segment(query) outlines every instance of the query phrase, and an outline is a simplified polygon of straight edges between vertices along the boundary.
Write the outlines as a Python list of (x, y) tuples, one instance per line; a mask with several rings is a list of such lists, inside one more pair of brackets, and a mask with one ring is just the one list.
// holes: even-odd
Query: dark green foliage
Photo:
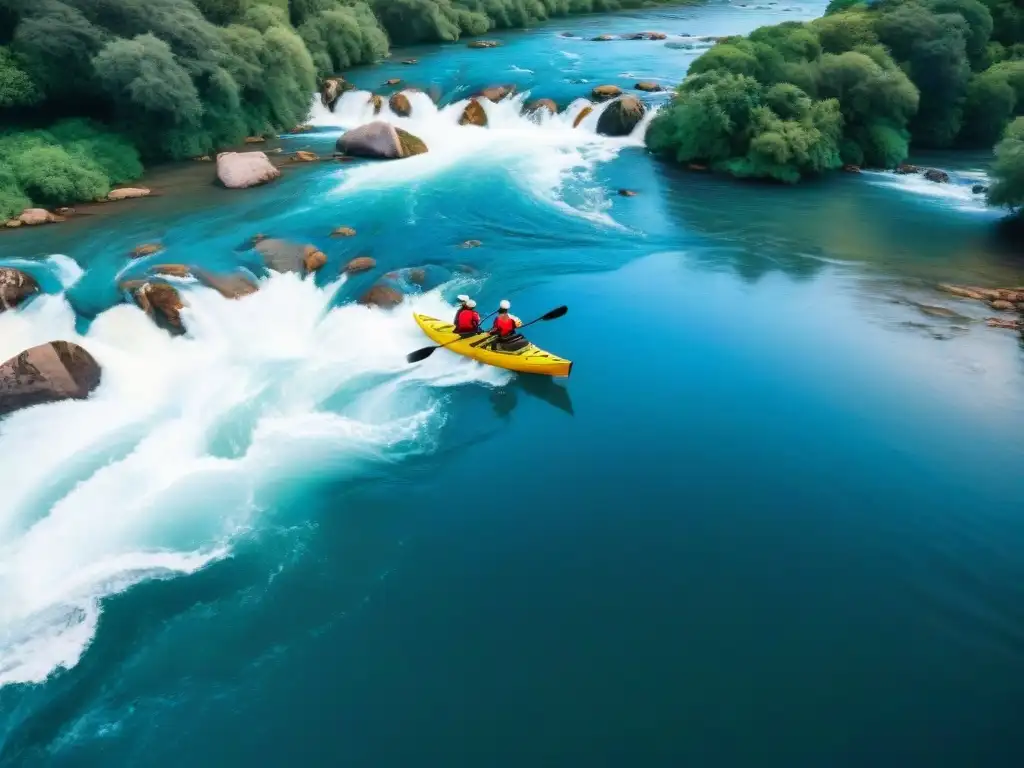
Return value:
[(37, 102), (41, 96), (35, 84), (31, 78), (19, 65), (12, 53), (6, 48), (0, 46), (0, 108), (9, 107), (27, 106)]
[(1003, 138), (995, 147), (996, 159), (991, 172), (996, 182), (989, 188), (988, 199), (991, 204), (1017, 209), (1024, 205), (1024, 118), (1017, 118), (1008, 127)]

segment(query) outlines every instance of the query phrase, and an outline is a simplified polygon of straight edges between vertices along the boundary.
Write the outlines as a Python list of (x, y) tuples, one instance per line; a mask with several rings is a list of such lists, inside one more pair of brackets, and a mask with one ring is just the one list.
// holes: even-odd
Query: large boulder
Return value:
[(597, 132), (602, 135), (613, 136), (628, 136), (641, 120), (646, 112), (646, 108), (640, 100), (632, 96), (624, 96), (610, 103), (598, 119)]
[(40, 288), (37, 282), (31, 275), (16, 269), (5, 267), (0, 267), (0, 312), (16, 307), (26, 299), (38, 292)]
[(391, 96), (389, 100), (389, 105), (392, 112), (399, 117), (410, 117), (412, 108), (409, 98), (402, 91)]
[(598, 85), (592, 91), (592, 98), (598, 101), (605, 101), (619, 96), (622, 94), (622, 90), (618, 86), (612, 85)]
[(84, 399), (99, 385), (101, 378), (101, 368), (94, 358), (80, 346), (66, 341), (53, 341), (24, 351), (0, 366), (0, 416), (27, 407), (70, 399)]
[(322, 104), (333, 112), (336, 103), (340, 96), (347, 91), (355, 89), (355, 86), (340, 77), (334, 77), (332, 78), (326, 78), (321, 85), (320, 95)]
[(929, 169), (924, 172), (924, 179), (937, 183), (948, 183), (950, 179), (948, 173), (937, 169)]
[(121, 283), (121, 289), (129, 292), (137, 305), (160, 327), (175, 335), (184, 334), (184, 328), (180, 313), (185, 306), (176, 288), (166, 283), (134, 280)]
[(151, 195), (151, 190), (147, 188), (132, 188), (120, 188), (111, 190), (106, 198), (111, 201), (117, 201), (126, 199), (139, 198)]
[(634, 88), (637, 90), (647, 92), (659, 92), (663, 90), (663, 87), (657, 83), (649, 81), (640, 81), (635, 84)]
[(279, 177), (281, 173), (270, 161), (264, 152), (224, 152), (217, 155), (216, 165), (218, 178), (224, 186), (230, 189), (243, 189), (266, 183)]
[(464, 109), (459, 121), (459, 125), (474, 125), (482, 127), (486, 127), (488, 123), (486, 112), (478, 100), (475, 98), (469, 101)]
[(380, 307), (385, 309), (394, 307), (401, 303), (403, 299), (402, 293), (394, 287), (383, 284), (378, 284), (373, 286), (359, 298), (358, 302), (363, 305)]
[(375, 121), (345, 132), (337, 141), (337, 150), (346, 155), (384, 159), (398, 159), (427, 152), (428, 148), (421, 139), (403, 130), (382, 121)]

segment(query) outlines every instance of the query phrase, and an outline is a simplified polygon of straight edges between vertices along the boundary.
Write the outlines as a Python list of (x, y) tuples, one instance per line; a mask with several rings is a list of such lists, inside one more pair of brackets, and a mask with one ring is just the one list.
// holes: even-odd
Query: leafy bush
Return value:
[(1017, 209), (1024, 205), (1024, 118), (1017, 118), (1010, 124), (1003, 138), (995, 147), (995, 161), (992, 171), (995, 182), (989, 190), (988, 197), (990, 203)]

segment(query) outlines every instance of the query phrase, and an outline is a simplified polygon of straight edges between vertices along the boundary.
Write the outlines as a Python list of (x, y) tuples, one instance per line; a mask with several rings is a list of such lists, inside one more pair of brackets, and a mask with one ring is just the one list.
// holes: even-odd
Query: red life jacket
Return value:
[(455, 331), (461, 333), (474, 331), (478, 329), (480, 321), (480, 315), (475, 311), (469, 308), (464, 307), (457, 312), (455, 320)]
[(494, 325), (494, 329), (498, 332), (500, 336), (508, 336), (513, 334), (517, 328), (514, 320), (506, 314), (500, 314), (495, 318)]

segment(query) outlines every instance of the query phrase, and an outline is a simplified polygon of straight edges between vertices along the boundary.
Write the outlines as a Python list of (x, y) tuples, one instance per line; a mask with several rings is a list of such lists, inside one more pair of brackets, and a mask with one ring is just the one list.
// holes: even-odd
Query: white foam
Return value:
[(898, 174), (894, 172), (870, 171), (862, 171), (863, 175), (870, 183), (899, 190), (908, 194), (927, 197), (943, 201), (947, 206), (961, 210), (978, 212), (989, 211), (984, 194), (975, 194), (972, 190), (973, 184), (982, 184), (988, 186), (989, 180), (986, 174), (980, 171), (970, 171), (950, 173), (950, 183), (938, 183), (927, 180), (922, 174)]
[[(503, 169), (522, 190), (569, 213), (609, 226), (619, 226), (606, 214), (610, 204), (602, 188), (594, 182), (592, 173), (597, 164), (613, 160), (623, 148), (643, 146), (645, 133), (657, 109), (652, 109), (628, 137), (607, 137), (596, 134), (597, 123), (608, 104), (591, 105), (586, 99), (578, 99), (557, 115), (542, 111), (529, 116), (522, 112), (531, 95), (527, 92), (495, 103), (483, 98), (480, 102), (487, 115), (488, 127), (458, 125), (468, 99), (439, 108), (423, 93), (407, 92), (413, 109), (409, 118), (397, 117), (386, 104), (379, 115), (374, 114), (369, 92), (352, 91), (341, 96), (332, 114), (315, 99), (311, 121), (322, 127), (333, 126), (341, 132), (375, 120), (383, 120), (405, 129), (424, 140), (430, 151), (395, 163), (373, 163), (339, 170), (340, 183), (334, 194), (345, 195), (357, 189), (395, 186), (455, 168)], [(592, 111), (577, 127), (573, 125), (581, 110), (592, 105)]]
[(0, 484), (5, 490), (0, 516), (0, 684), (43, 680), (55, 669), (75, 664), (95, 633), (102, 599), (143, 580), (190, 573), (229, 552), (234, 539), (251, 529), (287, 488), (319, 476), (342, 477), (368, 462), (391, 462), (427, 448), (441, 420), (434, 388), (465, 382), (502, 383), (509, 376), (451, 354), (436, 353), (425, 365), (409, 366), (403, 356), (426, 342), (408, 312), (449, 313), (452, 309), (436, 294), (422, 295), (390, 313), (355, 305), (330, 308), (338, 284), (323, 289), (294, 275), (273, 275), (255, 295), (233, 302), (206, 288), (183, 288), (187, 336), (171, 338), (135, 307), (121, 304), (99, 315), (84, 338), (75, 333), (75, 315), (62, 296), (42, 296), (21, 310), (0, 314), (0, 354), (6, 359), (27, 347), (60, 337), (88, 348), (104, 369), (101, 385), (89, 400), (50, 404), (15, 412), (0, 422)]

